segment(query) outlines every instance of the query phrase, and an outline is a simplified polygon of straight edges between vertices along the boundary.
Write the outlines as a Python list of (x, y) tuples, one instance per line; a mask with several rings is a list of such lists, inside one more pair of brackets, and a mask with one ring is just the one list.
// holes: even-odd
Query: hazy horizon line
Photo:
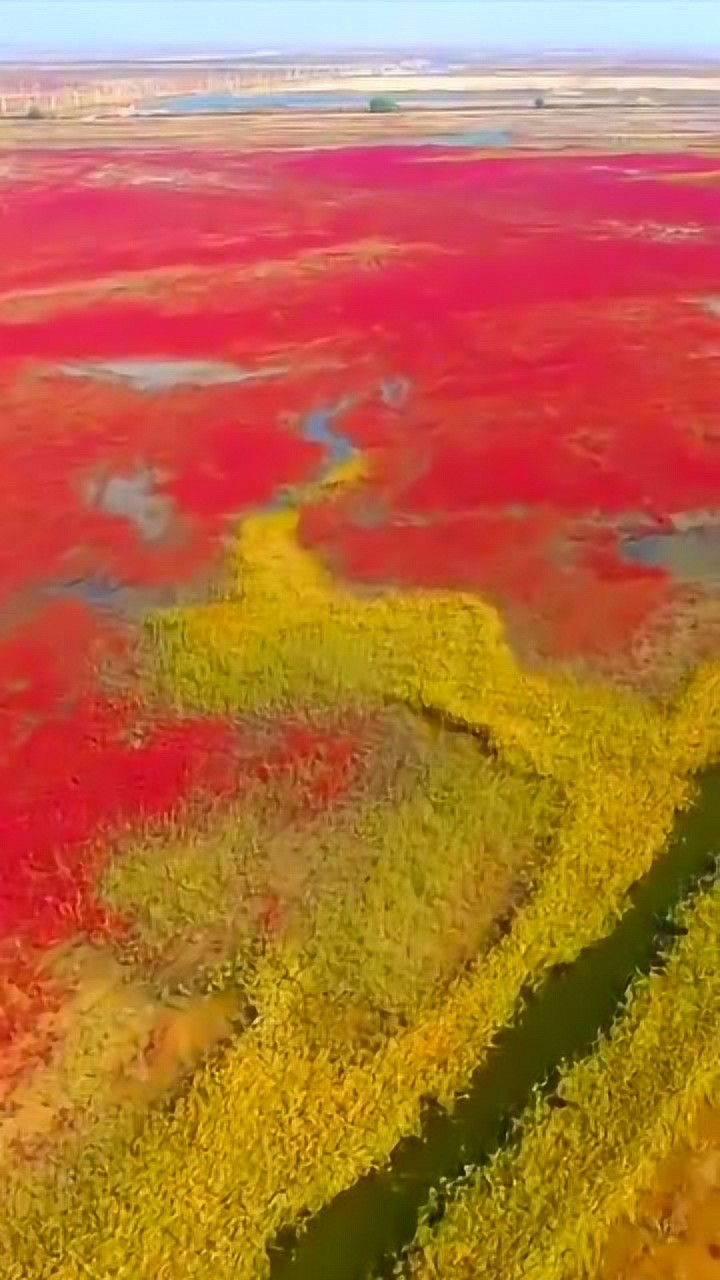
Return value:
[(93, 46), (81, 45), (74, 49), (68, 48), (29, 46), (0, 42), (0, 60), (32, 61), (48, 58), (69, 62), (98, 60), (116, 62), (131, 58), (149, 60), (158, 57), (198, 61), (225, 58), (275, 59), (296, 55), (336, 56), (392, 55), (398, 57), (426, 56), (430, 54), (470, 58), (479, 58), (496, 55), (515, 56), (535, 55), (561, 57), (586, 56), (620, 56), (644, 58), (663, 57), (678, 57), (720, 62), (720, 47), (711, 50), (695, 46), (597, 44), (570, 46), (545, 45), (533, 42), (515, 45), (484, 42), (481, 46), (468, 48), (467, 44), (417, 44), (375, 43), (366, 45), (332, 44), (325, 45), (294, 43), (276, 45), (270, 48), (255, 45), (199, 46), (193, 49), (186, 45), (156, 44), (109, 46), (99, 43)]

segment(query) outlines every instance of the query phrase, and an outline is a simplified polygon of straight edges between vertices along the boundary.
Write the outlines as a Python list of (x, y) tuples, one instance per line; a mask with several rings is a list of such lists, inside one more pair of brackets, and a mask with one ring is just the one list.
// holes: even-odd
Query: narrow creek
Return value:
[(516, 1022), (502, 1033), (484, 1064), (475, 1073), (452, 1113), (436, 1106), (425, 1110), (421, 1136), (401, 1141), (385, 1167), (364, 1177), (321, 1210), (298, 1236), (284, 1231), (270, 1250), (271, 1280), (365, 1280), (369, 1277), (389, 1277), (414, 1236), (420, 1212), (433, 1199), (433, 1222), (445, 1211), (441, 1183), (461, 1177), (467, 1165), (482, 1165), (506, 1142), (512, 1121), (523, 1110), (537, 1087), (552, 1095), (561, 1065), (589, 1054), (598, 1036), (608, 1031), (633, 978), (659, 966), (678, 929), (671, 917), (676, 906), (717, 874), (720, 839), (720, 766), (706, 770), (697, 780), (698, 792), (693, 808), (677, 816), (671, 840), (648, 872), (634, 887), (628, 909), (610, 934), (582, 952), (572, 965), (555, 969), (537, 992), (528, 997)]

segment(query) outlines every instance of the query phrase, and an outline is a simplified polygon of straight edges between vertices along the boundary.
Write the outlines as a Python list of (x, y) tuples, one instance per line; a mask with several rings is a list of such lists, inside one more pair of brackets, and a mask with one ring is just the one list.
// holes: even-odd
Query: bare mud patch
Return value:
[(161, 542), (170, 533), (175, 517), (175, 503), (171, 496), (157, 491), (156, 487), (162, 478), (155, 469), (141, 467), (132, 475), (114, 475), (101, 479), (94, 479), (87, 485), (86, 496), (88, 504), (111, 518), (127, 520), (134, 526), (142, 539), (149, 544)]

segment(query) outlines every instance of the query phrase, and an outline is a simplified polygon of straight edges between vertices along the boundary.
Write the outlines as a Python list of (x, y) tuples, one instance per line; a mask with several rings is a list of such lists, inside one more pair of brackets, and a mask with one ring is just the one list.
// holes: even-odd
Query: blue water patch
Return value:
[[(334, 405), (316, 407), (303, 414), (300, 423), (300, 436), (308, 442), (321, 445), (326, 451), (326, 455), (311, 483), (321, 483), (335, 467), (347, 462), (353, 458), (355, 450), (350, 440), (334, 428), (333, 422), (354, 404), (356, 398), (347, 394)], [(280, 487), (261, 509), (268, 512), (292, 509), (299, 505), (301, 490), (291, 487)]]
[[(304, 440), (323, 446), (326, 451), (326, 458), (315, 481), (320, 481), (336, 467), (348, 462), (355, 456), (355, 448), (350, 440), (334, 427), (335, 422), (357, 402), (358, 396), (348, 393), (333, 405), (315, 407), (304, 414), (301, 421), (300, 434)], [(377, 392), (386, 406), (396, 410), (403, 408), (412, 389), (412, 382), (401, 374), (381, 380), (377, 388)], [(292, 501), (292, 495), (284, 491), (274, 497), (271, 504), (273, 510)]]
[(66, 377), (89, 378), (105, 382), (122, 383), (139, 392), (156, 393), (182, 386), (204, 387), (246, 383), (281, 377), (288, 372), (288, 366), (268, 366), (257, 369), (246, 369), (230, 362), (220, 361), (165, 358), (129, 358), (107, 361), (90, 361), (61, 364), (59, 371)]
[(304, 415), (301, 427), (301, 435), (306, 441), (322, 445), (327, 451), (325, 471), (349, 461), (353, 457), (354, 449), (350, 441), (332, 427), (333, 421), (353, 405), (352, 397), (345, 397), (334, 406), (315, 408)]
[(126, 584), (110, 579), (90, 575), (85, 577), (81, 577), (49, 583), (45, 589), (48, 595), (62, 597), (76, 600), (98, 610), (115, 612), (118, 608), (118, 603), (122, 596), (128, 589)]
[[(356, 452), (352, 442), (335, 427), (335, 421), (356, 404), (359, 397), (347, 393), (333, 405), (315, 407), (304, 414), (301, 421), (300, 434), (304, 440), (323, 446), (326, 450), (326, 458), (317, 479), (320, 480), (334, 468), (350, 461)], [(401, 374), (381, 380), (376, 390), (387, 407), (398, 410), (403, 408), (412, 389), (412, 382)], [(272, 504), (277, 506), (277, 495)]]
[(73, 578), (52, 580), (40, 586), (41, 593), (47, 597), (73, 600), (98, 613), (124, 617), (135, 617), (153, 610), (175, 606), (181, 597), (177, 585), (150, 586), (116, 579), (102, 575), (90, 574)]
[[(317, 90), (291, 91), (257, 94), (211, 93), (184, 95), (145, 102), (138, 107), (137, 114), (144, 116), (169, 114), (176, 115), (242, 113), (262, 111), (331, 111), (368, 109), (372, 93), (355, 90), (333, 91)], [(452, 90), (402, 91), (391, 93), (392, 100), (402, 107), (473, 107), (482, 103), (481, 95)]]
[(668, 553), (668, 535), (649, 535), (624, 539), (621, 544), (621, 554), (626, 561), (643, 567), (664, 568)]
[(621, 555), (626, 562), (648, 568), (663, 570), (679, 581), (690, 583), (695, 582), (716, 583), (720, 581), (720, 525), (714, 524), (674, 529), (663, 533), (655, 533), (623, 538), (620, 544)]
[(365, 94), (342, 93), (336, 94), (319, 91), (300, 91), (283, 93), (251, 94), (211, 93), (181, 96), (143, 104), (138, 110), (141, 115), (171, 114), (176, 115), (241, 113), (254, 112), (260, 110), (337, 110), (345, 108), (361, 107), (369, 100)]
[(417, 140), (413, 139), (407, 140), (407, 145), (423, 146), (462, 147), (485, 149), (503, 148), (511, 146), (512, 138), (509, 133), (502, 131), (469, 131), (465, 132), (455, 132), (443, 134), (429, 135)]

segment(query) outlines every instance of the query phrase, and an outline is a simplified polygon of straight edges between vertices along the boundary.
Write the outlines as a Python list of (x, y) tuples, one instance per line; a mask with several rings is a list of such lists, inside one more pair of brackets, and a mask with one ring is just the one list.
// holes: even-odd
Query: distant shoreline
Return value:
[[(225, 119), (271, 119), (277, 121), (300, 117), (326, 121), (341, 118), (363, 118), (375, 115), (368, 108), (357, 106), (298, 111), (288, 108), (199, 109), (193, 112), (165, 110), (141, 112), (125, 117), (125, 122), (138, 121), (182, 121), (197, 119), (221, 121)], [(473, 109), (467, 106), (415, 106), (402, 108), (397, 114), (418, 117), (442, 114), (450, 117), (467, 116)], [(524, 104), (484, 103), (478, 109), (484, 113), (491, 113), (500, 116), (525, 116), (528, 108)], [(573, 102), (571, 110), (582, 112), (610, 112), (619, 108), (616, 102)], [(622, 103), (622, 109), (637, 114), (657, 112), (658, 103)], [(685, 103), (681, 101), (672, 104), (676, 109), (700, 114), (707, 109), (701, 104)], [(551, 103), (543, 107), (543, 111), (557, 114), (568, 110), (567, 104)], [(97, 115), (91, 119), (94, 124), (109, 121), (114, 117)], [(88, 117), (79, 119), (78, 123), (91, 122)], [(70, 122), (72, 117), (57, 117)]]
[[(156, 147), (183, 149), (209, 148), (255, 150), (424, 145), (435, 150), (451, 132), (458, 161), (467, 153), (499, 157), (510, 152), (601, 154), (655, 151), (717, 154), (720, 150), (720, 118), (713, 108), (655, 104), (645, 109), (617, 103), (593, 110), (577, 102), (559, 109), (534, 109), (530, 103), (507, 107), (405, 111), (378, 115), (366, 110), (325, 112), (273, 111), (172, 114), (83, 116), (33, 120), (6, 117), (0, 120), (0, 151), (5, 165), (26, 150), (98, 147), (103, 149)], [(494, 135), (501, 131), (508, 136), (502, 143), (476, 143), (470, 135)]]

